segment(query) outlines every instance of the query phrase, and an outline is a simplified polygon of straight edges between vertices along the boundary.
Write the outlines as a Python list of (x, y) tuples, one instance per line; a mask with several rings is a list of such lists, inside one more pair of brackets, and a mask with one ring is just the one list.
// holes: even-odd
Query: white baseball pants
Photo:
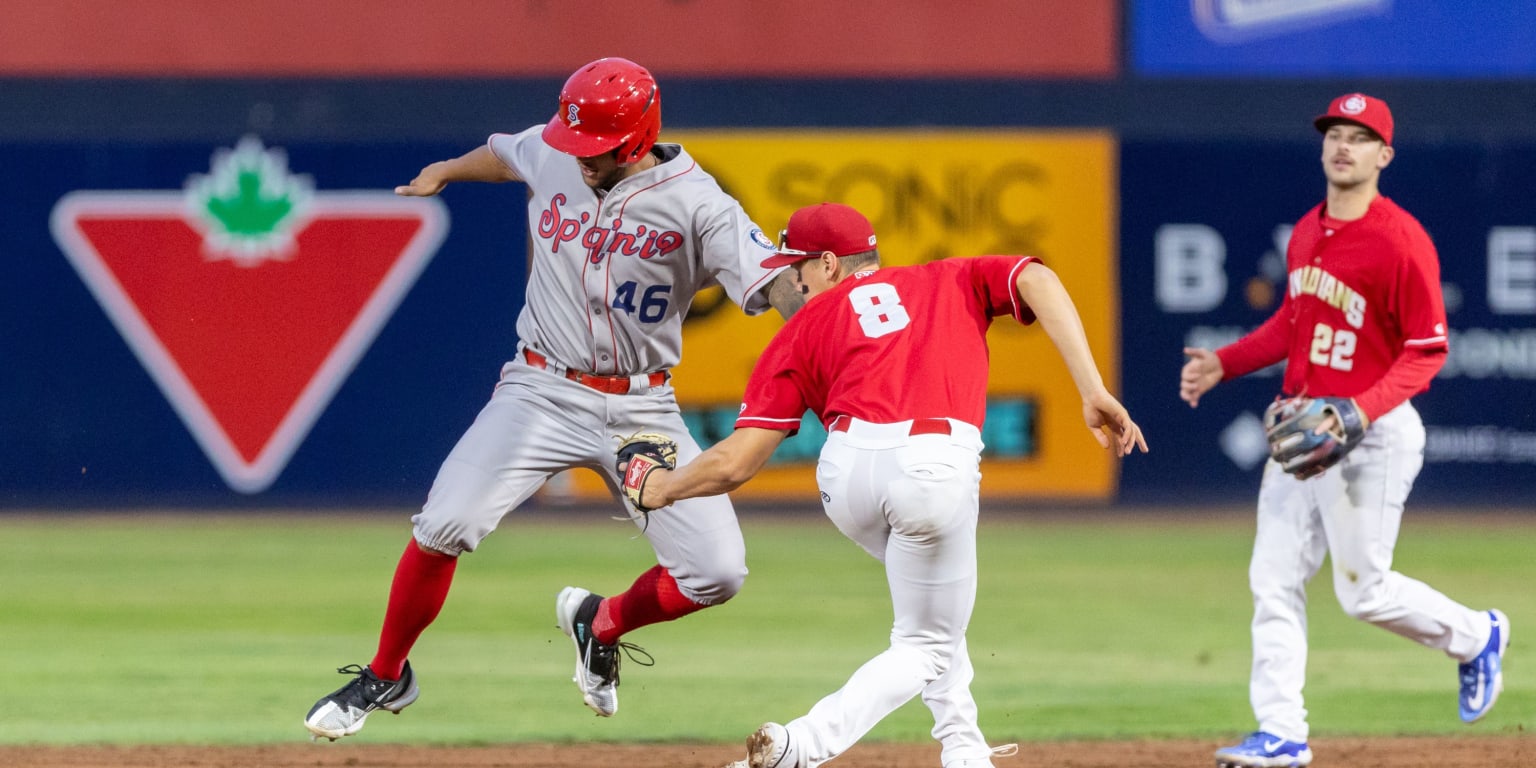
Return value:
[(1422, 465), (1426, 434), (1417, 411), (1407, 402), (1370, 424), (1364, 441), (1324, 474), (1302, 481), (1286, 473), (1272, 460), (1266, 463), (1258, 500), (1256, 533), (1249, 575), (1254, 604), (1252, 627), (1253, 659), (1249, 695), (1260, 729), (1292, 741), (1305, 742), (1310, 734), (1302, 695), (1307, 661), (1307, 584), (1331, 554), (1335, 595), (1346, 614), (1440, 651), (1460, 662), (1473, 658), (1486, 644), (1490, 629), (1486, 613), (1469, 609), (1423, 583), (1392, 570), (1393, 554), (1407, 497)]
[[(502, 518), (534, 494), (554, 473), (581, 466), (597, 471), (617, 497), (619, 482), (614, 464), (618, 441), (641, 430), (663, 432), (677, 441), (679, 462), (689, 462), (701, 452), (684, 425), (670, 384), (623, 396), (606, 394), (519, 361), (507, 362), (492, 396), (442, 464), (422, 510), (413, 517), (415, 539), (427, 548), (453, 555), (472, 550), (499, 525)], [(631, 514), (655, 552), (657, 562), (675, 578), (682, 593), (697, 604), (722, 604), (738, 592), (746, 577), (745, 544), (730, 500), (723, 495), (684, 500), (652, 512), (646, 525), (639, 516)]]
[(934, 735), (940, 742), (945, 766), (965, 759), (983, 761), (991, 754), (977, 723), (977, 708), (969, 686), (974, 675), (964, 637), (974, 605), (977, 579), (976, 536), (979, 496), (981, 439), (977, 427), (951, 420), (951, 434), (908, 435), (908, 424), (873, 424), (853, 419), (846, 431), (832, 431), (820, 455), (817, 474), (826, 513), (842, 533), (884, 563), (894, 611), (889, 648), (860, 667), (840, 690), (820, 700), (806, 715), (785, 724), (804, 768), (815, 768), (847, 750), (887, 715), (920, 693), (935, 717)]

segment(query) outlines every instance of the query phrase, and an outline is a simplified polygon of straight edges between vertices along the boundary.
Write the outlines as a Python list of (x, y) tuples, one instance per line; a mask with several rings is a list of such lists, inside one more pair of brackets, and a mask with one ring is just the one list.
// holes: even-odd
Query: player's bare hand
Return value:
[(447, 178), (444, 172), (445, 162), (440, 161), (429, 165), (422, 169), (414, 179), (408, 184), (395, 187), (395, 194), (403, 196), (435, 196), (447, 185)]
[(1132, 453), (1138, 448), (1144, 453), (1148, 452), (1148, 446), (1140, 427), (1132, 420), (1124, 406), (1106, 391), (1101, 390), (1083, 400), (1083, 410), (1085, 422), (1101, 447), (1115, 451), (1117, 456), (1123, 457)]
[(1201, 396), (1216, 386), (1223, 378), (1224, 370), (1219, 358), (1214, 352), (1201, 348), (1186, 347), (1182, 351), (1188, 358), (1181, 371), (1179, 395), (1181, 399), (1188, 403), (1192, 408), (1197, 407)]

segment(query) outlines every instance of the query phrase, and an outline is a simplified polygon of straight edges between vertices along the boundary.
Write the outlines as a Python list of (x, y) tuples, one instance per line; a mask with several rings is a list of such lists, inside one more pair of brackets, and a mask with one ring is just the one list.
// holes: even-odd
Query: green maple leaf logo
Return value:
[(204, 254), (213, 259), (232, 259), (242, 266), (255, 266), (269, 259), (288, 259), (295, 251), (294, 234), (313, 195), (313, 183), (309, 176), (289, 173), (285, 152), (265, 147), (257, 137), (248, 136), (241, 139), (233, 150), (219, 149), (214, 153), (209, 174), (190, 175), (186, 186), (187, 204), (205, 239)]

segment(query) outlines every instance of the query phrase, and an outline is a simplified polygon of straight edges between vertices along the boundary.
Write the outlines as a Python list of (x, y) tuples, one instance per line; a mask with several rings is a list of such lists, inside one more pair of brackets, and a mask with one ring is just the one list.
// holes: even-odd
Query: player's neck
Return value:
[(1363, 183), (1347, 187), (1329, 184), (1326, 202), (1326, 214), (1331, 218), (1342, 221), (1352, 221), (1363, 217), (1378, 194), (1378, 189), (1376, 183)]
[(660, 158), (653, 152), (647, 152), (642, 158), (626, 168), (625, 177), (627, 178), (642, 173), (655, 167), (660, 163)]

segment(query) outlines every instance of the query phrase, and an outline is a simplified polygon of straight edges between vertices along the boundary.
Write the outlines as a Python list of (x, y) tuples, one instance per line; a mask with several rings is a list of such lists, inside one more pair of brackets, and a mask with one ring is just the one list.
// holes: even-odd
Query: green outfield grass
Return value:
[[(370, 515), (0, 516), (0, 743), (263, 743), (303, 740), (302, 716), (317, 698), (345, 681), (333, 668), (371, 657), (394, 564), (408, 537), (408, 512)], [(512, 519), (462, 562), (446, 609), (413, 653), (423, 698), (402, 715), (375, 714), (358, 739), (373, 742), (480, 744), (514, 741), (736, 741), (763, 720), (796, 717), (886, 644), (890, 618), (882, 571), (817, 513), (787, 518), (743, 511), (752, 574), (742, 595), (725, 606), (632, 635), (657, 658), (654, 668), (626, 665), (619, 716), (601, 720), (584, 709), (570, 681), (572, 650), (553, 622), (553, 597), (566, 583), (615, 592), (653, 562), (647, 544), (601, 510)], [(1250, 515), (1247, 510), (1178, 516), (1085, 510), (1044, 515), (983, 513), (980, 600), (970, 633), (983, 726), (993, 741), (1082, 738), (1237, 736), (1253, 727), (1247, 704)], [(1326, 567), (1313, 589), (1310, 705), (1315, 735), (1509, 733), (1536, 728), (1536, 655), (1522, 656), (1536, 630), (1536, 518), (1410, 515), (1398, 549), (1397, 568), (1475, 607), (1500, 606), (1511, 616), (1515, 637), (1504, 697), (1488, 720), (1468, 729), (1455, 718), (1455, 663), (1431, 651), (1344, 617), (1333, 598)], [(927, 711), (914, 702), (873, 732), (873, 740), (925, 741), (931, 724)]]

